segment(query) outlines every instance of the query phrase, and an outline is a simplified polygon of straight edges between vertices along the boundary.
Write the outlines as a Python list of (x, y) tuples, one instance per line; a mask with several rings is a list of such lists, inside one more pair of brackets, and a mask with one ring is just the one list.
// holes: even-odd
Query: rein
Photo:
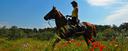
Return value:
[(53, 28), (50, 23), (49, 19), (48, 21), (48, 25), (52, 28)]
[[(49, 19), (48, 21), (48, 25), (52, 28), (54, 27), (51, 25)], [(62, 39), (56, 34), (55, 32), (55, 36), (60, 39)], [(54, 31), (55, 27), (52, 32), (54, 33), (55, 29)]]
[[(49, 19), (48, 21), (48, 25), (52, 28), (54, 28), (52, 32), (54, 33), (55, 31), (55, 28), (51, 25)], [(55, 33), (55, 36), (60, 39), (63, 39), (61, 38)], [(62, 34), (64, 37), (66, 36), (62, 33)], [(54, 20), (53, 19), (53, 21), (54, 21)], [(63, 29), (63, 31), (64, 31), (64, 30)]]

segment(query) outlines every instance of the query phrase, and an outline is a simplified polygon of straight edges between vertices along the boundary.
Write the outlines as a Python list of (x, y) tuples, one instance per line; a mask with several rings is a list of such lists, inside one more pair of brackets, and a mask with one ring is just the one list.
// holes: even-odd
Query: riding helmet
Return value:
[(77, 2), (76, 1), (72, 1), (71, 3), (73, 6), (77, 6)]

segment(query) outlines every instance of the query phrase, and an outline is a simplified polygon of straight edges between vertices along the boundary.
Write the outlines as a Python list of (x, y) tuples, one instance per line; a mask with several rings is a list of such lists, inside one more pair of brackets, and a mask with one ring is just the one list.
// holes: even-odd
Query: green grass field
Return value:
[[(30, 38), (23, 39), (22, 37), (22, 39), (12, 40), (6, 40), (6, 38), (0, 38), (0, 51), (52, 51), (51, 46), (54, 40), (55, 39), (48, 41), (43, 41)], [(54, 50), (55, 51), (92, 51), (92, 48), (91, 47), (87, 47), (86, 43), (82, 40), (76, 40), (69, 44), (67, 44), (65, 40), (63, 40), (57, 44)], [(128, 49), (128, 42), (125, 38), (124, 40), (118, 41), (112, 40), (114, 41), (97, 41), (99, 42), (106, 47), (103, 48), (103, 51), (127, 51)], [(93, 51), (99, 51), (99, 48), (97, 47), (93, 49), (95, 50)], [(121, 42), (122, 41), (124, 42)]]
[(57, 37), (55, 34), (55, 29), (53, 28), (35, 29), (37, 28), (32, 29), (22, 28), (18, 28), (17, 26), (13, 26), (10, 28), (6, 28), (6, 26), (1, 27), (0, 30), (0, 51), (52, 51), (52, 50), (54, 51), (128, 51), (128, 26), (127, 28), (128, 23), (124, 23), (122, 24), (118, 27), (115, 25), (112, 26), (108, 25), (96, 25), (97, 31), (97, 35), (94, 39), (97, 41), (93, 43), (90, 43), (90, 46), (87, 46), (86, 42), (84, 41), (83, 37), (80, 37), (82, 36), (76, 38), (76, 36), (73, 36), (69, 38), (74, 38), (74, 40), (69, 43), (63, 39), (61, 39), (61, 41), (57, 44), (56, 45), (54, 49), (54, 50), (52, 48), (53, 43)]

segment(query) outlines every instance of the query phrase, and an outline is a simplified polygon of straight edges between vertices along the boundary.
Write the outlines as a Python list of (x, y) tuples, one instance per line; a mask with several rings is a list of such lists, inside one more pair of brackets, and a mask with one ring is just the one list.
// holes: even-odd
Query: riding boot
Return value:
[(80, 30), (80, 26), (77, 24), (75, 24), (75, 28), (76, 32), (79, 32)]

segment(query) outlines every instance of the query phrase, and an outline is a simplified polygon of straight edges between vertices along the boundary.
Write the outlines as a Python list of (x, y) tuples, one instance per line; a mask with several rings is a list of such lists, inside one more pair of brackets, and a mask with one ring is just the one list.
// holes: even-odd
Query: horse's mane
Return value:
[(56, 12), (56, 19), (55, 17), (56, 21), (56, 25), (60, 27), (62, 27), (67, 24), (67, 20), (63, 14), (58, 10), (55, 8), (54, 8), (50, 11), (54, 10), (52, 11)]

